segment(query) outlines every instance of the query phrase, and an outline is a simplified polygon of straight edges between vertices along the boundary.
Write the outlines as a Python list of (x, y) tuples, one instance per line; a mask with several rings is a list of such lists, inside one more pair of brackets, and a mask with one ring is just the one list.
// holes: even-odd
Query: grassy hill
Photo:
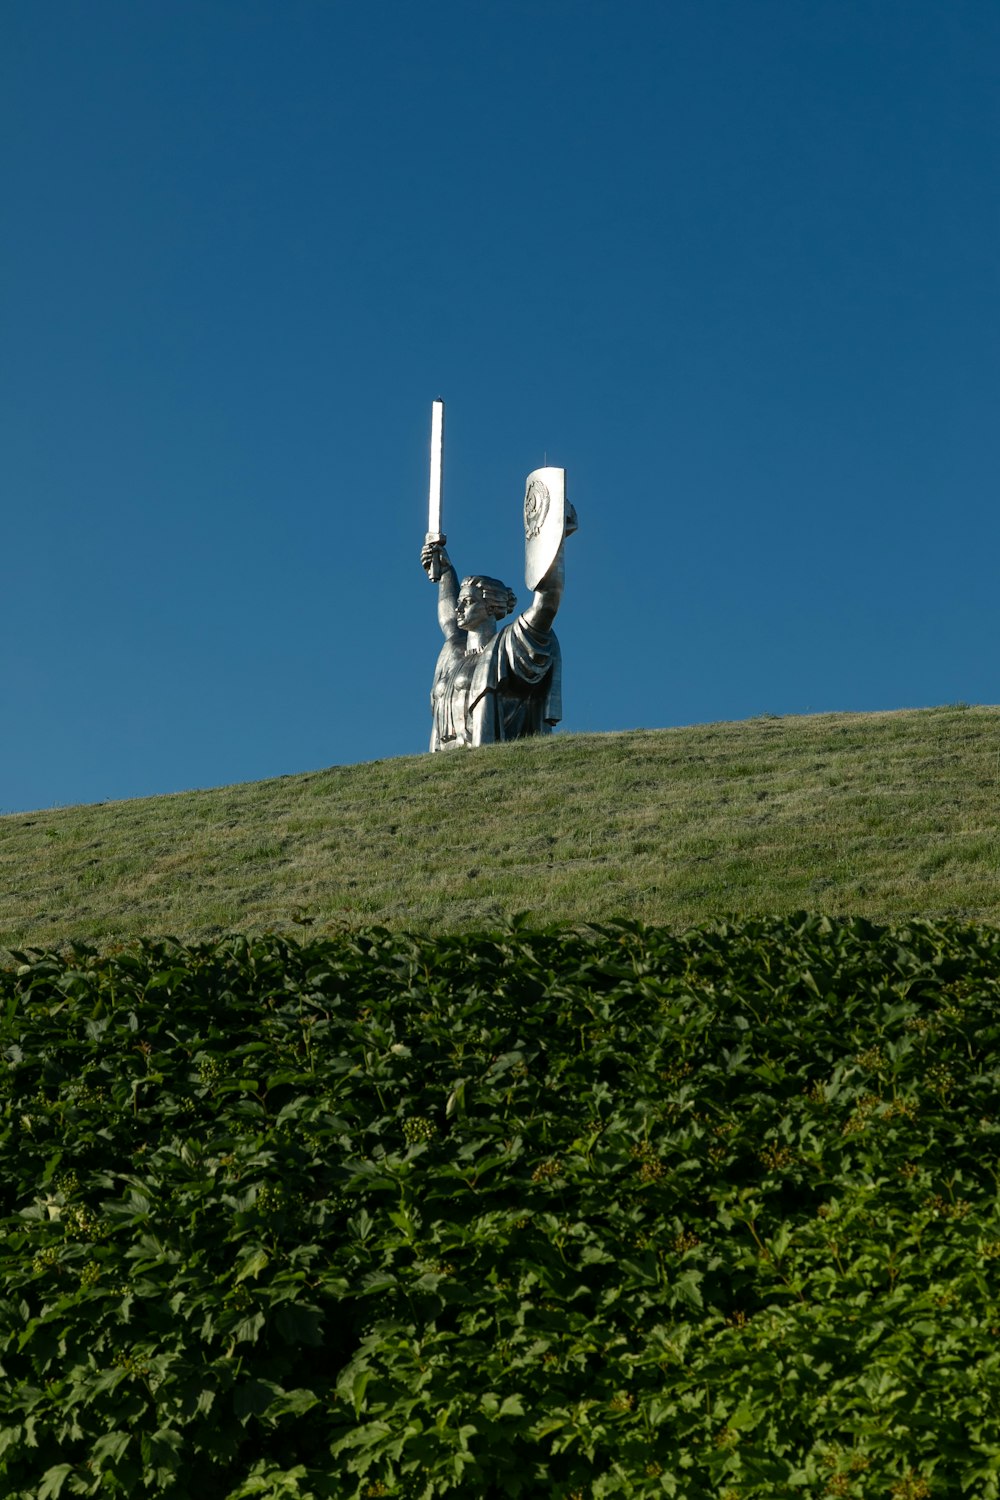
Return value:
[(160, 932), (192, 940), (247, 927), (289, 930), (304, 916), (317, 933), (356, 923), (441, 930), (489, 926), (520, 910), (537, 922), (583, 922), (624, 914), (679, 927), (719, 914), (782, 913), (807, 908), (884, 920), (918, 914), (1000, 920), (996, 807), (1000, 783), (1000, 708), (955, 706), (930, 710), (772, 718), (658, 731), (559, 736), (452, 755), (387, 760), (213, 790), (0, 818), (0, 946), (50, 945), (74, 938), (103, 941)]

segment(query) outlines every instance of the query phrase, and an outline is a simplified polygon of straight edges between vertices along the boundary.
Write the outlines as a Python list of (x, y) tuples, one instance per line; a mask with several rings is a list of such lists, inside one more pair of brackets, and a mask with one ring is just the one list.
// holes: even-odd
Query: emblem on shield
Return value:
[(546, 467), (532, 472), (527, 479), (524, 504), (525, 542), (525, 585), (533, 592), (556, 559), (565, 534), (565, 469)]
[(549, 489), (541, 479), (534, 477), (529, 480), (526, 491), (524, 505), (525, 529), (526, 540), (530, 540), (539, 535), (548, 512), (551, 500)]

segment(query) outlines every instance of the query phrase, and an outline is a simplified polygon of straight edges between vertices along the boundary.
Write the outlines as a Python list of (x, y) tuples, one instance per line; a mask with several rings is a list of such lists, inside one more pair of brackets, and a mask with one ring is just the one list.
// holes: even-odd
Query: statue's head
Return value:
[(516, 602), (516, 595), (498, 579), (482, 575), (477, 575), (463, 579), (459, 590), (456, 613), (457, 623), (461, 629), (474, 629), (486, 622), (487, 618), (501, 619), (512, 611)]

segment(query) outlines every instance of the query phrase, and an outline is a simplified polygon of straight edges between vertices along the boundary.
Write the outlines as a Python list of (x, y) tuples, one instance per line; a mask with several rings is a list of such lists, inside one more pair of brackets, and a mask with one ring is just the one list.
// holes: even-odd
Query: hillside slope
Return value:
[(522, 910), (536, 922), (586, 922), (623, 914), (677, 927), (720, 914), (782, 913), (805, 908), (884, 919), (918, 913), (1000, 920), (996, 807), (1000, 785), (1000, 708), (956, 706), (927, 710), (764, 719), (658, 731), (559, 736), (450, 755), (389, 760), (213, 790), (0, 818), (0, 945), (18, 947), (161, 933), (192, 939), (250, 927), (287, 929), (304, 917), (318, 933), (345, 923), (439, 930), (488, 926)]

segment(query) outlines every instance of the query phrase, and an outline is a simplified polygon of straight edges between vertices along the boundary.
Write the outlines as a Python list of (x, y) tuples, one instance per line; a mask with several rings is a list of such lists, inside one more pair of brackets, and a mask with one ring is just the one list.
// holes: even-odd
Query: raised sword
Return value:
[[(431, 443), (430, 448), (430, 480), (429, 489), (427, 543), (441, 547), (447, 541), (441, 529), (442, 514), (443, 448), (444, 422), (444, 401), (436, 398), (432, 403)], [(429, 572), (430, 581), (438, 582), (441, 576), (440, 553), (434, 553)]]

